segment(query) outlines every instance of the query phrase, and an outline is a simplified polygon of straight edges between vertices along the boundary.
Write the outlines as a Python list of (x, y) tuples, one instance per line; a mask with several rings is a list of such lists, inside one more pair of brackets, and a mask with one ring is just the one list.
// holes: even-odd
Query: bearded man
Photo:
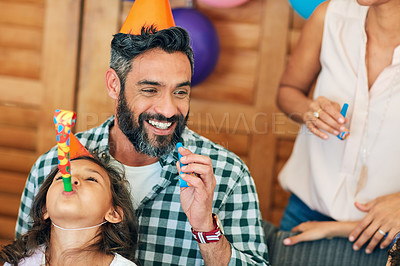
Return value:
[[(139, 227), (138, 261), (144, 265), (229, 265), (250, 265), (254, 264), (269, 265), (258, 199), (254, 182), (245, 164), (233, 153), (188, 129), (186, 125), (189, 113), (191, 82), (193, 71), (193, 53), (189, 43), (189, 36), (183, 28), (175, 27), (157, 30), (155, 26), (142, 26), (139, 34), (119, 33), (114, 36), (111, 46), (111, 59), (110, 66), (105, 75), (106, 85), (109, 96), (115, 101), (115, 114), (98, 127), (76, 134), (81, 143), (91, 152), (123, 166), (132, 190), (132, 197), (135, 204)], [(29, 214), (31, 201), (45, 177), (57, 163), (57, 151), (55, 147), (39, 158), (31, 170), (22, 199), (16, 231), (19, 235), (29, 230)], [(180, 168), (176, 146), (177, 142), (182, 142), (184, 147), (179, 149), (184, 167)], [(187, 182), (190, 187), (180, 187), (179, 177)], [(180, 170), (184, 173), (196, 173), (196, 175), (179, 174)]]

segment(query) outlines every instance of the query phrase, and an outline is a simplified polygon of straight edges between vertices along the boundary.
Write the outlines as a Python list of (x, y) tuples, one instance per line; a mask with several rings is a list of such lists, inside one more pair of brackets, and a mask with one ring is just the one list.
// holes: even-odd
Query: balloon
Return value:
[(294, 10), (300, 15), (307, 20), (317, 6), (321, 3), (325, 1), (326, 0), (289, 0), (289, 2)]
[(192, 78), (192, 86), (197, 85), (207, 78), (213, 71), (217, 63), (220, 49), (219, 46), (219, 41), (217, 33), (211, 21), (204, 15), (195, 9), (187, 8), (177, 8), (172, 10), (176, 26), (179, 26), (183, 28), (188, 32), (191, 39), (191, 45), (193, 49), (194, 57), (194, 74)]
[(241, 5), (250, 0), (199, 0), (199, 1), (214, 7), (227, 8), (235, 7)]

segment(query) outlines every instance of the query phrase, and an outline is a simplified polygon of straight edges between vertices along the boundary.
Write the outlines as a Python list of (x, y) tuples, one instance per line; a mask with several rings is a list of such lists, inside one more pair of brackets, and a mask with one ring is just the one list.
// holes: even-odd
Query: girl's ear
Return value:
[(42, 210), (43, 219), (46, 220), (49, 218), (49, 214), (48, 213), (47, 208), (45, 205)]
[(123, 215), (123, 210), (118, 205), (116, 208), (112, 207), (107, 213), (105, 217), (105, 221), (106, 220), (111, 223), (118, 223), (122, 221)]
[(109, 95), (112, 99), (117, 100), (119, 95), (120, 87), (120, 80), (117, 74), (114, 69), (110, 68), (106, 71), (105, 75), (105, 79), (106, 85), (108, 92)]

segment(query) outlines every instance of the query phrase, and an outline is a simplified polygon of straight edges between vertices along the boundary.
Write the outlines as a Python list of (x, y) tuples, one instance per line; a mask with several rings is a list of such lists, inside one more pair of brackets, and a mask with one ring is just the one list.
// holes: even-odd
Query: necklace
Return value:
[(383, 123), (386, 118), (387, 111), (391, 101), (393, 92), (393, 87), (398, 83), (400, 83), (400, 69), (397, 70), (391, 82), (388, 87), (389, 87), (389, 95), (386, 101), (377, 132), (375, 137), (370, 147), (368, 147), (368, 136), (369, 106), (368, 109), (367, 118), (364, 127), (364, 131), (362, 143), (360, 151), (360, 155), (361, 163), (362, 164), (360, 173), (355, 194), (356, 195), (364, 188), (367, 182), (368, 178), (368, 165), (367, 167), (369, 157), (372, 151), (376, 145), (378, 139), (380, 135)]
[(101, 226), (102, 225), (106, 223), (108, 221), (105, 221), (101, 223), (96, 225), (87, 227), (79, 228), (64, 228), (60, 226), (59, 226), (52, 222), (52, 223), (55, 227), (65, 231), (76, 231), (90, 229)]

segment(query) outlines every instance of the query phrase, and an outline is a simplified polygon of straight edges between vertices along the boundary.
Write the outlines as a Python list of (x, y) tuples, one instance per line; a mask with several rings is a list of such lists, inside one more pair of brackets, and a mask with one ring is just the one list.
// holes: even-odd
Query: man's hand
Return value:
[[(400, 232), (400, 193), (395, 193), (379, 197), (365, 204), (363, 204), (356, 202), (355, 206), (360, 210), (368, 213), (366, 215), (351, 233), (348, 239), (353, 242), (357, 239), (353, 246), (353, 250), (358, 250), (370, 239), (371, 239), (366, 249), (366, 253), (371, 253), (376, 246), (381, 242), (380, 247), (382, 249), (387, 247), (393, 240), (398, 232)], [(386, 234), (386, 238), (384, 238)]]
[(214, 227), (212, 216), (212, 212), (213, 196), (216, 185), (216, 181), (214, 176), (212, 163), (210, 158), (206, 156), (195, 154), (184, 148), (179, 148), (179, 153), (182, 155), (181, 162), (188, 165), (181, 167), (178, 161), (177, 164), (178, 172), (190, 173), (193, 172), (197, 174), (198, 177), (187, 174), (182, 174), (181, 178), (189, 183), (189, 187), (182, 187), (180, 196), (181, 202), (181, 206), (194, 230), (204, 232), (211, 231)]

